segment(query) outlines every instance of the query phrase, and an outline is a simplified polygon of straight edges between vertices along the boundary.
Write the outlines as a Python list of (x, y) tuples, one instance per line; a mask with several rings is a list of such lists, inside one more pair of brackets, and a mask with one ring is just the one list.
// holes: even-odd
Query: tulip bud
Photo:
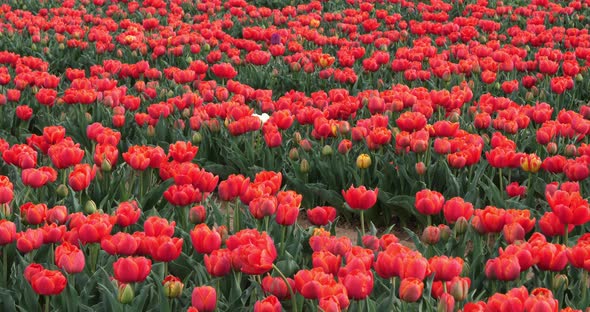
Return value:
[(61, 197), (64, 198), (68, 196), (69, 191), (68, 187), (64, 184), (60, 184), (57, 188), (56, 190), (56, 194)]
[(200, 205), (196, 205), (198, 206), (193, 206), (189, 211), (189, 219), (192, 224), (199, 224), (205, 222), (206, 218), (206, 212), (204, 206)]
[(58, 46), (59, 51), (60, 50), (64, 50), (65, 49), (65, 45), (62, 43), (61, 42)]
[(558, 149), (557, 144), (553, 142), (549, 142), (546, 147), (547, 151), (550, 155), (555, 155), (557, 153)]
[(324, 156), (331, 156), (333, 154), (333, 150), (331, 146), (329, 145), (325, 145), (322, 149), (321, 153), (323, 157)]
[(202, 50), (207, 51), (209, 51), (211, 47), (210, 46), (208, 43), (206, 43), (202, 46)]
[(155, 129), (156, 128), (152, 125), (148, 125), (146, 132), (148, 137), (154, 137), (156, 132)]
[(300, 144), (300, 143), (302, 139), (302, 137), (300, 133), (299, 132), (295, 132), (294, 135), (294, 141), (296, 144)]
[(289, 159), (293, 160), (295, 161), (299, 159), (299, 153), (297, 149), (298, 148), (292, 148), (289, 152)]
[(312, 150), (312, 146), (310, 141), (306, 139), (302, 139), (299, 144), (304, 151), (308, 152)]
[(11, 205), (8, 203), (4, 204), (0, 204), (0, 213), (4, 215), (6, 217), (10, 217), (12, 213)]
[(421, 237), (421, 241), (425, 243), (430, 245), (434, 245), (438, 243), (440, 239), (440, 230), (438, 227), (434, 226), (429, 226), (424, 229)]
[(459, 113), (455, 112), (451, 112), (448, 117), (449, 121), (452, 122), (459, 122), (459, 117), (460, 117)]
[(570, 157), (575, 156), (577, 152), (577, 150), (576, 146), (572, 144), (567, 144), (565, 148), (565, 156)]
[(584, 79), (582, 75), (583, 74), (578, 73), (575, 77), (576, 82), (582, 82)]
[(202, 139), (202, 134), (199, 132), (195, 132), (192, 137), (192, 141), (193, 145), (199, 145), (201, 143)]
[(440, 230), (440, 237), (443, 241), (447, 241), (450, 237), (452, 233), (452, 232), (449, 226), (445, 224), (441, 224), (437, 226)]
[(370, 167), (372, 163), (370, 156), (366, 154), (360, 154), (357, 158), (356, 162), (357, 168), (362, 169), (366, 169)]
[(97, 207), (94, 201), (92, 200), (90, 200), (86, 202), (84, 206), (84, 212), (87, 214), (92, 214), (97, 211)]
[(300, 163), (300, 169), (301, 173), (305, 173), (305, 174), (309, 172), (310, 168), (309, 162), (305, 159), (302, 159)]
[(164, 290), (164, 294), (166, 297), (171, 299), (179, 297), (182, 293), (184, 286), (180, 279), (174, 276), (170, 275), (168, 275), (164, 280), (162, 283), (163, 285)]
[(86, 112), (85, 115), (86, 120), (88, 123), (92, 122), (92, 115), (90, 113)]
[(470, 281), (469, 283), (469, 278), (459, 277), (455, 277), (451, 282), (449, 293), (453, 296), (456, 301), (462, 301), (466, 299), (468, 294)]
[(425, 174), (427, 169), (424, 163), (425, 162), (419, 162), (415, 164), (415, 169), (417, 173), (417, 174), (421, 176)]
[(455, 301), (454, 297), (451, 294), (447, 293), (443, 293), (439, 299), (439, 300), (437, 308), (437, 312), (452, 312), (454, 311)]
[(464, 218), (466, 217), (459, 217), (456, 222), (453, 229), (456, 236), (465, 233), (467, 230), (467, 226), (468, 228), (469, 222)]
[(118, 288), (118, 293), (117, 298), (120, 303), (125, 304), (129, 304), (133, 301), (134, 297), (134, 291), (131, 285), (129, 284), (121, 283)]
[(531, 101), (534, 99), (534, 95), (533, 92), (529, 91), (527, 91), (525, 95), (525, 100), (527, 101)]
[(112, 169), (112, 165), (111, 165), (109, 160), (105, 159), (104, 159), (101, 165), (101, 170), (105, 172), (110, 172)]
[(556, 291), (563, 287), (563, 289), (567, 289), (569, 285), (569, 281), (567, 275), (561, 274), (557, 274), (553, 279), (552, 286), (554, 291)]

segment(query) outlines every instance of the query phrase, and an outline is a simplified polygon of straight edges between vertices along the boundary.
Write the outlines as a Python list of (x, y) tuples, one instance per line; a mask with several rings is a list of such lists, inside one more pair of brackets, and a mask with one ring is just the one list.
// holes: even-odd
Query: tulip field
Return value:
[(590, 0), (427, 0), (252, 0), (4, 0), (0, 5), (0, 312), (75, 311), (257, 311), (326, 311), (590, 312), (590, 71)]

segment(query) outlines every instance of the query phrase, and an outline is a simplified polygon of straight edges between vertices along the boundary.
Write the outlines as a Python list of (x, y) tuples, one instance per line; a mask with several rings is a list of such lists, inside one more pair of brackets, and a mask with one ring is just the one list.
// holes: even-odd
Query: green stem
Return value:
[(364, 217), (364, 210), (361, 210), (360, 213), (360, 220), (361, 224), (362, 236), (366, 235), (365, 234), (365, 230)]
[(432, 224), (432, 216), (430, 215), (425, 216), (427, 217), (427, 226), (433, 225)]
[(45, 297), (45, 301), (44, 310), (45, 312), (49, 312), (50, 310), (50, 296), (43, 296)]
[(90, 250), (90, 265), (91, 273), (93, 273), (96, 271), (96, 267), (98, 259), (99, 244), (94, 243), (89, 246)]
[(169, 263), (168, 262), (164, 262), (164, 279), (167, 275), (168, 277), (168, 271), (169, 271), (168, 267)]
[(499, 173), (499, 182), (500, 194), (504, 194), (505, 190), (503, 186), (503, 179), (502, 168), (500, 168), (498, 169)]
[(269, 216), (265, 216), (264, 218), (265, 230), (268, 234), (269, 225), (269, 221), (270, 217)]
[(286, 231), (287, 227), (286, 226), (282, 226), (281, 237), (281, 244), (279, 257), (282, 258), (284, 254), (285, 250), (285, 244)]
[(568, 224), (565, 224), (564, 227), (564, 244), (567, 248), (568, 246), (568, 237), (569, 233), (568, 228)]
[(272, 265), (274, 270), (279, 274), (286, 284), (290, 294), (292, 307), (292, 311), (299, 311), (297, 308), (297, 303), (294, 291), (293, 290), (288, 282), (287, 278), (285, 276), (277, 266), (273, 263)]
[(588, 272), (587, 270), (583, 270), (582, 273), (582, 283), (583, 287), (582, 292), (582, 296), (581, 300), (582, 306), (587, 306), (586, 299), (587, 301), (587, 294), (589, 286), (588, 283)]
[(2, 249), (2, 259), (3, 257), (2, 264), (3, 268), (2, 273), (2, 285), (7, 288), (8, 266), (8, 254), (7, 256), (8, 250), (8, 245), (4, 245)]
[(240, 200), (238, 196), (235, 200), (234, 215), (234, 231), (232, 232), (237, 233), (240, 229), (240, 201), (239, 203)]

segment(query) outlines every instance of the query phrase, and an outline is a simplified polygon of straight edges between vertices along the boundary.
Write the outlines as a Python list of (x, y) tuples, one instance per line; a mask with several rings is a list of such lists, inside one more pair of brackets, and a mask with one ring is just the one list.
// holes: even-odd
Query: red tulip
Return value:
[(419, 212), (424, 215), (431, 215), (438, 214), (442, 208), (444, 203), (444, 199), (443, 195), (438, 192), (429, 190), (425, 189), (416, 193), (415, 207)]
[(193, 307), (197, 308), (198, 311), (207, 312), (213, 312), (216, 308), (217, 298), (216, 289), (210, 286), (202, 286), (200, 287), (194, 287), (191, 297), (191, 302)]
[(80, 149), (80, 144), (76, 144), (70, 139), (64, 139), (48, 148), (48, 154), (54, 166), (59, 169), (64, 169), (79, 164), (84, 156), (84, 150)]
[(57, 173), (54, 168), (48, 167), (43, 167), (38, 169), (32, 168), (24, 169), (21, 174), (22, 181), (24, 185), (29, 186), (33, 188), (39, 188), (45, 185), (49, 182), (55, 182), (57, 177)]
[(374, 206), (377, 201), (378, 189), (372, 190), (367, 190), (364, 185), (357, 188), (355, 188), (353, 184), (349, 189), (345, 191), (343, 189), (342, 194), (346, 202), (350, 207), (351, 209), (360, 210), (366, 210)]
[(435, 275), (435, 280), (447, 281), (451, 280), (454, 276), (459, 276), (463, 268), (464, 260), (458, 257), (454, 258), (450, 258), (446, 256), (436, 256), (429, 259), (430, 268)]
[(28, 229), (24, 232), (18, 232), (16, 235), (16, 246), (19, 252), (23, 253), (27, 253), (33, 250), (37, 249), (41, 247), (43, 243), (43, 231), (40, 229)]
[(164, 235), (172, 237), (174, 234), (176, 222), (174, 221), (169, 223), (168, 220), (157, 216), (148, 217), (144, 223), (144, 231), (147, 236), (151, 236), (156, 237), (162, 235)]
[(261, 300), (255, 302), (254, 308), (254, 312), (281, 312), (282, 308), (281, 304), (279, 300), (276, 296), (272, 295), (269, 296)]
[(167, 262), (173, 261), (179, 257), (182, 251), (183, 239), (174, 237), (174, 238), (164, 235), (156, 237), (149, 237), (146, 242), (149, 249), (151, 257), (156, 261)]
[(173, 205), (178, 206), (186, 206), (194, 203), (200, 201), (202, 197), (201, 193), (199, 189), (195, 189), (192, 184), (185, 184), (183, 185), (172, 185), (163, 193), (164, 197), (167, 201)]
[(195, 226), (195, 227), (190, 233), (191, 240), (193, 247), (198, 253), (205, 254), (209, 254), (215, 250), (219, 249), (222, 243), (220, 234), (216, 231), (212, 231), (206, 224), (202, 223)]
[(225, 79), (233, 79), (237, 74), (237, 72), (230, 63), (220, 63), (219, 64), (215, 64), (210, 68), (214, 75), (220, 78)]
[(546, 198), (552, 210), (557, 216), (562, 224), (567, 224), (580, 225), (586, 223), (590, 218), (590, 209), (587, 200), (583, 199), (579, 192), (568, 192), (559, 190), (551, 194), (546, 192)]
[(231, 270), (231, 252), (227, 249), (215, 249), (209, 254), (204, 254), (204, 261), (207, 271), (211, 276), (215, 277), (219, 277), (227, 275)]
[(169, 151), (168, 156), (173, 158), (176, 162), (191, 162), (196, 155), (198, 151), (198, 146), (193, 146), (191, 142), (178, 141), (169, 145)]
[(70, 274), (79, 273), (84, 269), (85, 263), (85, 257), (83, 252), (77, 247), (67, 242), (65, 242), (58, 246), (55, 250), (55, 264), (60, 268)]
[[(102, 238), (100, 244), (102, 249), (107, 253), (111, 255), (123, 255), (127, 256), (134, 255), (139, 248), (140, 242), (137, 238), (130, 234), (123, 232), (119, 232), (114, 235), (108, 235)], [(147, 240), (142, 241), (146, 242)]]
[(31, 276), (29, 281), (33, 289), (37, 294), (47, 296), (60, 294), (65, 288), (67, 281), (64, 275), (60, 271), (56, 271), (43, 269), (36, 273)]
[(307, 216), (309, 221), (314, 225), (320, 226), (324, 226), (335, 220), (336, 214), (336, 208), (329, 206), (318, 206), (314, 208), (307, 210)]
[[(262, 288), (265, 292), (277, 297), (280, 300), (286, 300), (291, 298), (290, 292), (288, 287), (284, 280), (280, 277), (273, 277), (268, 275), (262, 279), (262, 285), (261, 283)], [(293, 279), (287, 277), (287, 280), (291, 289), (295, 289), (295, 283)]]
[(45, 221), (47, 210), (47, 205), (43, 204), (34, 204), (31, 202), (27, 202), (20, 207), (21, 217), (30, 225), (37, 225)]
[(134, 283), (143, 282), (147, 277), (151, 271), (152, 261), (144, 257), (127, 257), (125, 258), (120, 258), (115, 262), (113, 264), (113, 268), (114, 276), (117, 281), (121, 283)]
[(90, 243), (97, 243), (101, 241), (101, 239), (107, 235), (109, 235), (112, 229), (113, 225), (110, 218), (108, 214), (93, 213), (86, 218), (84, 222), (77, 228), (80, 240), (83, 244)]
[(277, 197), (268, 195), (263, 195), (263, 196), (255, 198), (249, 203), (249, 210), (252, 215), (255, 219), (262, 219), (265, 217), (270, 216), (274, 214), (277, 208)]
[(415, 302), (419, 300), (422, 296), (424, 288), (424, 284), (421, 280), (416, 278), (410, 277), (411, 278), (406, 278), (401, 281), (399, 292), (399, 296), (401, 300), (408, 302)]
[(339, 255), (335, 255), (328, 251), (317, 251), (312, 254), (312, 266), (315, 268), (321, 268), (327, 273), (333, 274), (337, 274), (339, 269), (341, 265), (342, 257)]
[(460, 217), (464, 217), (467, 220), (469, 220), (473, 214), (473, 205), (470, 203), (463, 200), (464, 199), (459, 197), (455, 197), (446, 201), (443, 206), (443, 213), (446, 220), (449, 224), (454, 224)]
[(272, 265), (277, 256), (277, 252), (272, 238), (265, 232), (261, 233), (256, 230), (250, 229), (245, 229), (229, 237), (226, 243), (227, 247), (232, 253), (232, 265), (238, 270), (246, 274), (253, 275), (259, 275), (268, 272), (272, 267)]
[(250, 183), (250, 179), (246, 178), (242, 175), (238, 175), (232, 174), (225, 180), (219, 183), (218, 192), (220, 198), (225, 201), (231, 201), (240, 195), (243, 189)]
[(276, 214), (276, 222), (281, 225), (286, 226), (293, 225), (296, 221), (299, 214), (299, 210), (301, 203), (302, 199), (302, 195), (298, 194), (293, 191), (282, 191), (277, 193), (277, 197), (278, 203)]
[(91, 166), (87, 164), (76, 164), (72, 172), (70, 172), (68, 182), (72, 189), (77, 192), (82, 190), (88, 187), (95, 176), (96, 168)]
[(132, 199), (132, 201), (121, 202), (118, 206), (115, 212), (117, 226), (118, 225), (122, 227), (126, 227), (135, 224), (138, 220), (141, 214), (141, 211), (136, 201)]
[(0, 222), (0, 246), (3, 246), (12, 243), (17, 237), (16, 229), (16, 225), (12, 222), (7, 220), (1, 219)]
[(545, 243), (533, 248), (533, 254), (538, 260), (537, 266), (542, 270), (557, 272), (564, 269), (568, 262), (565, 245), (555, 244), (549, 243)]
[(0, 205), (9, 203), (13, 198), (14, 197), (13, 184), (12, 184), (7, 176), (0, 175)]

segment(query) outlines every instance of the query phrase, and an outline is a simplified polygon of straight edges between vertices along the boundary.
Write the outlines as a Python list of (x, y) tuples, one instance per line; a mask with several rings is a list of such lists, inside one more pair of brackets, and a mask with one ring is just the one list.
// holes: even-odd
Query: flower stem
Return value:
[(238, 196), (235, 200), (234, 215), (234, 227), (233, 232), (236, 233), (240, 230), (240, 209), (239, 198)]
[(286, 277), (285, 276), (277, 266), (273, 263), (272, 265), (274, 270), (276, 270), (278, 274), (279, 274), (286, 284), (290, 294), (292, 307), (292, 311), (299, 311), (297, 308), (297, 303), (294, 292)]
[(281, 239), (281, 244), (279, 257), (282, 258), (284, 254), (285, 250), (285, 245), (286, 231), (287, 227), (286, 226), (282, 226)]
[(361, 210), (360, 213), (360, 220), (361, 224), (362, 236), (366, 235), (365, 234), (365, 230), (364, 217), (364, 210)]
[(50, 296), (44, 296), (45, 301), (44, 310), (45, 312), (49, 312), (50, 310)]
[(564, 227), (564, 244), (567, 248), (568, 246), (568, 237), (569, 233), (568, 228), (568, 224), (565, 224)]
[(499, 175), (499, 184), (500, 194), (504, 195), (505, 190), (503, 186), (503, 179), (502, 168), (500, 168), (498, 169)]
[(7, 288), (8, 266), (8, 254), (7, 256), (8, 250), (8, 245), (4, 245), (2, 249), (2, 264), (3, 268), (2, 273), (2, 285)]

